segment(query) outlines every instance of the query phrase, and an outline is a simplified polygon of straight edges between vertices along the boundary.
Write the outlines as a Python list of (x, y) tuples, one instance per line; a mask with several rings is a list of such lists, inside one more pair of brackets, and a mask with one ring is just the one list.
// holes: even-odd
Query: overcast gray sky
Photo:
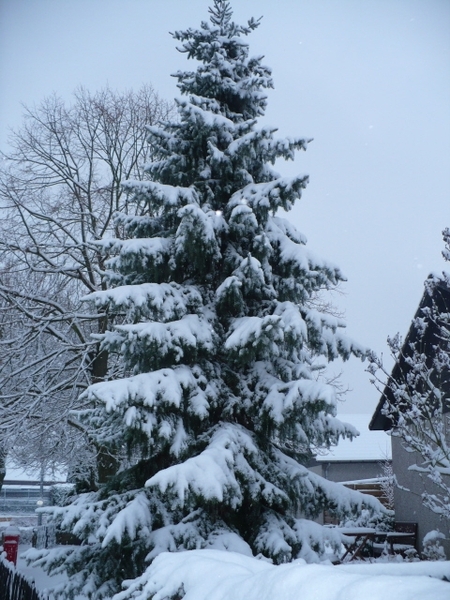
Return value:
[[(427, 273), (443, 270), (441, 230), (450, 223), (450, 0), (234, 0), (235, 21), (243, 22), (252, 16), (263, 18), (260, 28), (248, 38), (252, 54), (264, 54), (266, 64), (272, 68), (276, 89), (271, 93), (265, 122), (278, 126), (281, 134), (312, 136), (315, 142), (294, 163), (278, 166), (282, 174), (308, 173), (311, 181), (300, 203), (288, 216), (308, 238), (310, 249), (338, 264), (346, 275), (345, 296), (337, 300), (345, 310), (349, 335), (380, 353), (386, 353), (386, 337), (399, 331), (405, 334), (420, 299)], [(20, 125), (23, 104), (31, 106), (54, 92), (67, 99), (80, 83), (93, 92), (108, 84), (114, 90), (136, 89), (149, 82), (168, 100), (178, 95), (171, 73), (187, 67), (185, 56), (177, 52), (169, 31), (197, 26), (208, 17), (206, 0), (0, 0), (0, 149), (6, 149), (7, 129)], [(344, 368), (343, 380), (352, 388), (341, 412), (372, 412), (379, 398), (360, 362), (353, 360)]]

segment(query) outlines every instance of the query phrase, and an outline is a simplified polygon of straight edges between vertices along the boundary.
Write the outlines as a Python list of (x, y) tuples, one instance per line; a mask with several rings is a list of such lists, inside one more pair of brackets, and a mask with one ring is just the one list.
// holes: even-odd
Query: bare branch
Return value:
[(109, 360), (94, 334), (102, 334), (112, 327), (111, 317), (104, 312), (91, 312), (81, 299), (89, 293), (103, 288), (104, 258), (96, 242), (114, 231), (113, 215), (124, 208), (126, 200), (121, 183), (126, 178), (140, 179), (144, 176), (142, 167), (149, 159), (146, 127), (166, 118), (173, 108), (147, 86), (136, 93), (128, 92), (121, 94), (105, 89), (93, 94), (81, 87), (75, 91), (73, 104), (67, 105), (54, 94), (36, 107), (26, 109), (22, 127), (11, 135), (11, 154), (3, 157), (0, 181), (0, 430), (12, 440), (16, 451), (38, 461), (45, 453), (45, 461), (58, 460), (68, 463), (84, 455), (93, 457), (93, 449), (86, 450), (87, 438), (82, 429), (66, 425), (77, 421), (72, 412), (85, 407), (78, 399), (80, 392), (93, 382), (106, 377)]

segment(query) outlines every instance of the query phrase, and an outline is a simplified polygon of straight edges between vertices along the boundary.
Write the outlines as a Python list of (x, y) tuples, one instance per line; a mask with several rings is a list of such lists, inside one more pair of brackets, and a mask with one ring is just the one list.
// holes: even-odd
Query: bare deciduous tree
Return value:
[[(113, 217), (115, 211), (127, 211), (121, 180), (142, 178), (149, 150), (146, 140), (146, 127), (166, 118), (172, 109), (151, 87), (143, 87), (139, 92), (115, 93), (108, 88), (93, 94), (82, 88), (75, 92), (73, 103), (69, 106), (56, 96), (52, 96), (33, 109), (27, 108), (22, 127), (10, 136), (10, 153), (2, 155), (0, 178), (0, 432), (19, 458), (40, 467), (64, 462), (73, 469), (75, 464), (89, 463), (98, 454), (72, 412), (83, 409), (78, 400), (80, 393), (91, 383), (106, 377), (109, 357), (101, 351), (92, 334), (104, 332), (110, 326), (106, 315), (90, 312), (80, 299), (88, 293), (103, 288), (103, 259), (96, 242), (111, 233), (116, 237), (121, 233), (114, 230)], [(98, 468), (108, 468), (103, 459)]]

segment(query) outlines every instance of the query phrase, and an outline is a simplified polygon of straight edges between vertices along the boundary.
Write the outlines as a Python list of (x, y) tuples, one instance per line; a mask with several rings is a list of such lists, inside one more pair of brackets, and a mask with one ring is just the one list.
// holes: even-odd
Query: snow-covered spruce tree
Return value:
[(337, 420), (335, 388), (320, 382), (320, 365), (337, 358), (364, 352), (344, 336), (342, 322), (311, 307), (319, 292), (333, 288), (343, 278), (339, 269), (306, 250), (304, 237), (286, 220), (276, 215), (279, 208), (290, 209), (307, 183), (307, 177), (282, 178), (270, 166), (279, 158), (292, 159), (295, 150), (307, 148), (305, 139), (274, 139), (275, 129), (256, 125), (266, 106), (265, 88), (273, 87), (269, 69), (258, 58), (249, 58), (245, 37), (259, 25), (251, 19), (246, 27), (232, 23), (229, 2), (214, 0), (209, 23), (173, 34), (186, 54), (200, 63), (196, 71), (176, 73), (184, 99), (178, 101), (179, 121), (148, 129), (154, 161), (147, 167), (152, 181), (125, 182), (131, 202), (146, 206), (140, 217), (118, 214), (116, 226), (125, 231), (127, 239), (107, 239), (101, 244), (109, 256), (107, 278), (110, 289), (89, 296), (103, 312), (120, 316), (121, 324), (101, 337), (103, 348), (122, 357), (124, 378), (92, 385), (85, 395), (99, 407), (83, 416), (102, 444), (108, 444), (114, 453), (126, 447), (130, 463), (99, 492), (79, 496), (69, 508), (55, 510), (55, 519), (85, 541), (78, 549), (32, 552), (45, 565), (69, 570), (70, 578), (61, 598), (80, 591), (89, 598), (102, 598), (119, 590), (122, 580), (136, 578), (159, 552), (203, 548), (219, 548), (268, 557), (279, 563), (299, 557), (318, 561), (330, 532), (310, 520), (325, 508), (341, 515), (366, 509), (382, 510), (378, 501), (322, 479), (303, 466), (315, 449), (336, 444), (340, 437), (354, 437), (355, 429)]

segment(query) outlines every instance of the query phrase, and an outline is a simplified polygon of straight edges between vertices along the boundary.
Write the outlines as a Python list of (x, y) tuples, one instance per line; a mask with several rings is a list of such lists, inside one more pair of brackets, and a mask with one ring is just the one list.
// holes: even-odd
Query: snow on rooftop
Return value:
[(359, 436), (351, 441), (347, 439), (339, 442), (338, 446), (332, 448), (327, 452), (317, 456), (316, 460), (320, 462), (355, 461), (381, 461), (392, 458), (391, 443), (390, 436), (383, 431), (370, 431), (368, 427), (371, 417), (369, 414), (344, 414), (339, 416), (340, 420), (351, 424), (360, 432)]
[[(37, 469), (20, 467), (14, 464), (9, 460), (7, 458), (6, 465), (6, 470), (5, 481), (19, 481), (40, 482), (40, 471)], [(61, 482), (65, 482), (67, 478), (67, 472), (63, 470), (53, 470), (55, 471), (48, 470), (45, 472), (44, 479), (46, 481)]]

